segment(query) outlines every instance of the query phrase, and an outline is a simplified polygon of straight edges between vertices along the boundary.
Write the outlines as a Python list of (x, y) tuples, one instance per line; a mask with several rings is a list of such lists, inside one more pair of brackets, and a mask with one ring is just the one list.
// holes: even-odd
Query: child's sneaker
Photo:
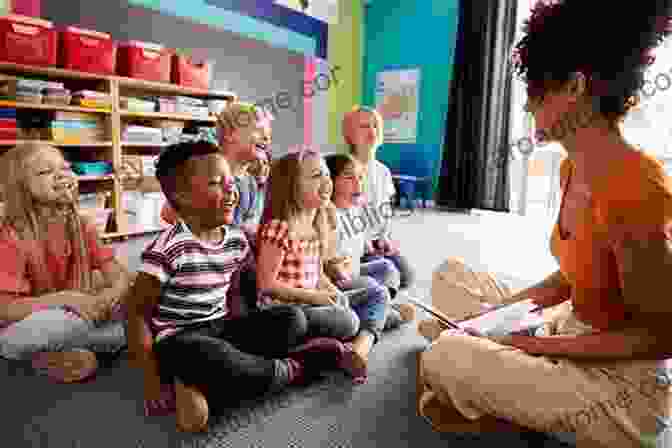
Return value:
[(294, 348), (288, 356), (291, 360), (297, 362), (300, 367), (292, 376), (290, 384), (304, 384), (318, 377), (322, 371), (336, 368), (339, 364), (345, 353), (345, 348), (341, 342), (336, 339), (319, 337), (311, 339), (306, 343)]
[(361, 357), (354, 349), (353, 345), (350, 343), (345, 343), (344, 346), (346, 350), (342, 359), (338, 366), (347, 372), (352, 377), (355, 384), (364, 384), (368, 378), (368, 360)]

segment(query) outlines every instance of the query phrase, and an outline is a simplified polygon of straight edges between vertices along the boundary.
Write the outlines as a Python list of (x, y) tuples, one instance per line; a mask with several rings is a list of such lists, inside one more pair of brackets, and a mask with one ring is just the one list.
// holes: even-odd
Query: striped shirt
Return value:
[(142, 263), (140, 271), (157, 278), (162, 283), (162, 291), (159, 303), (152, 316), (151, 327), (156, 341), (196, 324), (229, 316), (230, 309), (227, 298), (233, 276), (251, 261), (251, 253), (248, 242), (242, 230), (232, 226), (223, 226), (225, 233), (223, 241), (216, 244), (203, 242), (196, 238), (181, 219), (174, 226), (166, 230), (153, 241), (141, 255)]

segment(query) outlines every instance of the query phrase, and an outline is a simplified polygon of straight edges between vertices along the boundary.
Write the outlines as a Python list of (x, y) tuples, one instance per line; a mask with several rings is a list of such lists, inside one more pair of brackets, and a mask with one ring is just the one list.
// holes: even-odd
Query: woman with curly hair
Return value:
[[(551, 250), (560, 268), (541, 282), (514, 295), (492, 297), (493, 301), (515, 302), (530, 299), (543, 309), (563, 304), (545, 330), (531, 335), (488, 336), (458, 331), (423, 331), (434, 343), (420, 360), (425, 390), (420, 399), (420, 412), (445, 430), (462, 432), (510, 429), (539, 431), (570, 439), (579, 446), (638, 447), (669, 426), (672, 391), (667, 360), (672, 357), (669, 323), (672, 319), (672, 301), (665, 299), (670, 290), (672, 275), (672, 185), (659, 161), (623, 138), (620, 122), (635, 104), (646, 68), (653, 62), (652, 52), (670, 33), (672, 1), (622, 2), (566, 0), (536, 3), (524, 28), (525, 35), (516, 45), (514, 68), (527, 84), (528, 100), (526, 107), (534, 116), (539, 139), (559, 142), (569, 155), (560, 168), (563, 198), (558, 220), (551, 235)], [(457, 260), (450, 269), (469, 275), (470, 270)], [(445, 297), (446, 307), (461, 297)]]

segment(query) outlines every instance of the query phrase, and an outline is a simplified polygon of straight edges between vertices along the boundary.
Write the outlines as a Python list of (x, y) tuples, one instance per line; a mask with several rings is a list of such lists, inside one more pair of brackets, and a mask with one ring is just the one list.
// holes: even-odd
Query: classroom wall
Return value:
[(215, 60), (212, 88), (232, 90), (243, 100), (254, 102), (273, 97), (277, 92), (288, 91), (295, 105), (294, 109), (277, 110), (274, 125), (274, 139), (278, 148), (284, 148), (302, 142), (304, 130), (304, 119), (303, 102), (300, 94), (304, 75), (304, 55), (282, 48), (274, 47), (264, 42), (244, 37), (229, 31), (197, 24), (191, 19), (173, 16), (144, 8), (130, 8), (125, 0), (112, 2), (79, 0), (42, 0), (42, 16), (59, 24), (79, 24), (85, 27), (110, 33), (115, 39), (124, 40), (130, 39), (160, 43), (173, 48), (194, 49), (196, 54), (202, 54)]
[(343, 114), (352, 109), (353, 105), (362, 103), (362, 65), (364, 54), (364, 41), (365, 33), (363, 0), (341, 0), (339, 7), (339, 23), (329, 26), (328, 53), (328, 60), (331, 65), (340, 67), (337, 73), (338, 78), (341, 82), (339, 86), (332, 88), (329, 92), (329, 111), (328, 115), (329, 129), (329, 144), (340, 145), (344, 143), (340, 125)]
[(421, 1), (387, 0), (373, 2), (365, 8), (364, 26), (366, 30), (364, 57), (364, 81), (363, 98), (364, 104), (375, 105), (376, 74), (387, 69), (421, 68), (417, 144), (384, 144), (379, 151), (379, 158), (389, 165), (393, 172), (412, 175), (417, 173), (405, 172), (404, 168), (413, 164), (401, 162), (410, 158), (428, 161), (432, 167), (435, 186), (440, 172), (445, 121), (448, 107), (449, 85), (452, 75), (458, 15), (459, 0), (425, 0)]

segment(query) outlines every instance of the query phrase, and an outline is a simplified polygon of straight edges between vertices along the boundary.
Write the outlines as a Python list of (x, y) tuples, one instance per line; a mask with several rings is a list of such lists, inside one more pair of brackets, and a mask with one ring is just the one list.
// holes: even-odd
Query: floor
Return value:
[[(520, 440), (518, 435), (490, 434), (469, 437), (435, 433), (415, 412), (415, 354), (427, 344), (417, 333), (415, 324), (388, 332), (372, 354), (369, 384), (355, 387), (338, 372), (317, 384), (241, 405), (213, 419), (209, 433), (200, 436), (182, 435), (175, 432), (174, 418), (144, 419), (141, 409), (141, 384), (139, 373), (128, 367), (124, 358), (117, 365), (101, 371), (94, 382), (76, 385), (53, 385), (41, 378), (34, 377), (21, 365), (0, 362), (0, 395), (7, 412), (3, 412), (3, 438), (10, 447), (94, 447), (98, 448), (155, 447), (307, 447), (365, 447), (406, 448), (412, 443), (427, 448), (491, 447), (495, 444), (506, 444), (521, 448), (527, 446), (559, 447), (564, 446), (543, 436), (533, 444)], [(433, 268), (449, 256), (461, 256), (469, 263), (500, 275), (516, 287), (525, 287), (555, 269), (555, 263), (548, 253), (548, 222), (480, 211), (465, 215), (418, 210), (413, 216), (395, 218), (393, 231), (402, 244), (403, 250), (417, 269), (418, 283), (409, 293), (428, 298)], [(139, 253), (152, 237), (129, 240), (118, 247), (121, 257), (126, 259), (132, 268), (137, 268)]]

